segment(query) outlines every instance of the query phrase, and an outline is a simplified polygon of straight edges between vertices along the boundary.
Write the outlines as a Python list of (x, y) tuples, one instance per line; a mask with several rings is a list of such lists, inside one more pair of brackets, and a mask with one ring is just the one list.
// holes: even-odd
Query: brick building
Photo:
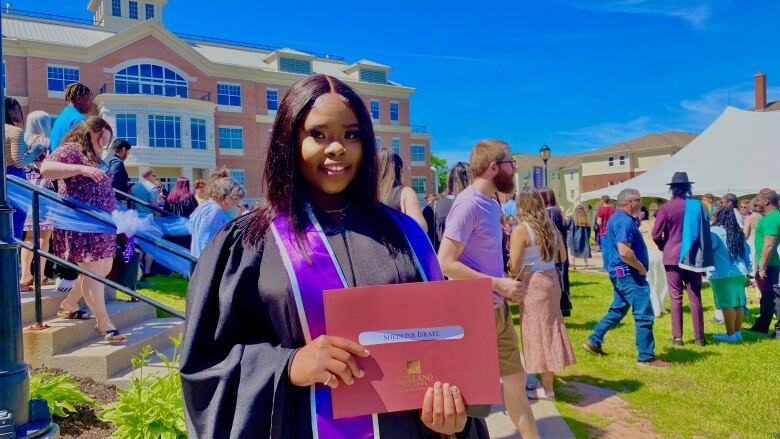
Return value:
[(261, 177), (267, 142), (279, 102), (292, 84), (309, 74), (324, 73), (341, 79), (360, 92), (372, 114), (378, 143), (398, 151), (406, 163), (405, 182), (421, 194), (433, 191), (430, 168), (430, 136), (423, 127), (410, 125), (410, 97), (415, 90), (392, 81), (389, 66), (366, 60), (349, 63), (337, 56), (175, 33), (164, 27), (163, 20), (167, 0), (90, 0), (86, 8), (94, 15), (91, 20), (6, 9), (2, 15), (4, 84), (7, 95), (19, 100), (25, 112), (43, 110), (55, 116), (63, 107), (63, 89), (71, 82), (80, 81), (89, 86), (95, 95), (96, 111), (111, 124), (117, 137), (128, 139), (134, 147), (126, 164), (131, 177), (136, 177), (141, 166), (153, 166), (159, 179), (170, 186), (177, 177), (203, 178), (216, 166), (227, 166), (235, 178), (246, 185), (249, 202), (262, 196)]

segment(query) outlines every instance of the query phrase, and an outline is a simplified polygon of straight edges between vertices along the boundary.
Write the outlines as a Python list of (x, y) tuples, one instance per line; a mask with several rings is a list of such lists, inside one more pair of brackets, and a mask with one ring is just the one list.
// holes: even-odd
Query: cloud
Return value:
[(687, 22), (696, 29), (703, 29), (706, 23), (712, 16), (712, 6), (707, 2), (700, 1), (696, 2), (683, 0), (604, 0), (577, 2), (574, 6), (581, 9), (597, 12), (651, 15), (681, 19)]
[(652, 116), (643, 116), (624, 122), (619, 121), (605, 122), (580, 128), (575, 130), (558, 132), (558, 134), (568, 138), (567, 143), (568, 148), (580, 150), (591, 149), (603, 147), (616, 143), (633, 139), (653, 132), (668, 131), (669, 128), (658, 122)]
[[(753, 108), (755, 103), (755, 97), (753, 84), (749, 82), (743, 82), (707, 91), (694, 99), (687, 99), (680, 102), (679, 106), (668, 108), (674, 113), (678, 114), (682, 119), (682, 124), (690, 130), (701, 131), (714, 121), (724, 110), (728, 106), (744, 109)], [(773, 96), (780, 96), (780, 87), (768, 87), (767, 92), (768, 99), (771, 103)]]

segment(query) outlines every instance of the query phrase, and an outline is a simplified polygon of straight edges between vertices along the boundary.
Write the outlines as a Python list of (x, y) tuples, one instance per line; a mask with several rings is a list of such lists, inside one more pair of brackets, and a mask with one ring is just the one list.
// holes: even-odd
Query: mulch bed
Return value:
[[(112, 434), (115, 429), (114, 425), (97, 419), (97, 413), (101, 406), (115, 401), (117, 397), (116, 386), (98, 382), (91, 379), (73, 376), (83, 393), (99, 402), (98, 407), (92, 407), (77, 405), (78, 413), (70, 414), (66, 419), (55, 418), (54, 422), (59, 426), (61, 438), (104, 439)], [(68, 373), (58, 369), (30, 368), (30, 375), (45, 372), (59, 374)]]

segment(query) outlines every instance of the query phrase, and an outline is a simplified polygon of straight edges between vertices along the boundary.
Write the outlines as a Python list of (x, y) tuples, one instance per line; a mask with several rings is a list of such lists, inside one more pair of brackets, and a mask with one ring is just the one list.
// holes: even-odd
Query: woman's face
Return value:
[(90, 139), (96, 154), (99, 156), (103, 151), (107, 148), (112, 136), (110, 131), (104, 128), (98, 131), (90, 131)]
[(339, 195), (349, 186), (356, 176), (362, 161), (363, 149), (358, 119), (354, 112), (344, 103), (339, 95), (331, 93), (319, 97), (307, 116), (298, 135), (298, 143), (300, 147), (300, 170), (305, 180), (312, 188), (315, 193), (328, 196)]
[(18, 105), (14, 105), (10, 111), (11, 118), (13, 122), (16, 126), (20, 126), (23, 122), (23, 115), (21, 107)]

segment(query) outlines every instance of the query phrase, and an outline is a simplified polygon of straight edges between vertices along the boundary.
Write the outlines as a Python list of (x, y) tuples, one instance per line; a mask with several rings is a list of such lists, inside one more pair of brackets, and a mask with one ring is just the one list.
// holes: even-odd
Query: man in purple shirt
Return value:
[[(695, 338), (695, 344), (702, 346), (707, 345), (704, 336), (703, 311), (701, 300), (702, 274), (698, 272), (687, 270), (679, 266), (683, 231), (683, 222), (685, 214), (686, 199), (692, 197), (692, 183), (685, 172), (676, 172), (669, 184), (672, 200), (659, 208), (656, 215), (656, 222), (652, 232), (653, 239), (657, 246), (663, 253), (663, 262), (665, 266), (668, 288), (670, 293), (673, 345), (683, 346), (682, 333), (683, 320), (682, 313), (682, 299), (683, 289), (687, 287), (687, 292), (690, 304), (691, 315)], [(709, 233), (709, 229), (703, 232)]]
[(500, 376), (503, 383), (505, 405), (511, 419), (523, 438), (539, 438), (538, 433), (525, 390), (527, 376), (521, 362), (517, 335), (506, 299), (521, 302), (524, 291), (522, 282), (505, 278), (502, 248), (501, 207), (493, 197), (498, 192), (509, 193), (514, 189), (513, 176), (516, 166), (506, 142), (494, 140), (483, 140), (476, 145), (470, 157), (471, 173), (475, 176), (472, 184), (458, 195), (447, 217), (444, 236), (439, 249), (438, 258), (444, 274), (451, 279), (489, 278), (492, 284), (497, 328)]

